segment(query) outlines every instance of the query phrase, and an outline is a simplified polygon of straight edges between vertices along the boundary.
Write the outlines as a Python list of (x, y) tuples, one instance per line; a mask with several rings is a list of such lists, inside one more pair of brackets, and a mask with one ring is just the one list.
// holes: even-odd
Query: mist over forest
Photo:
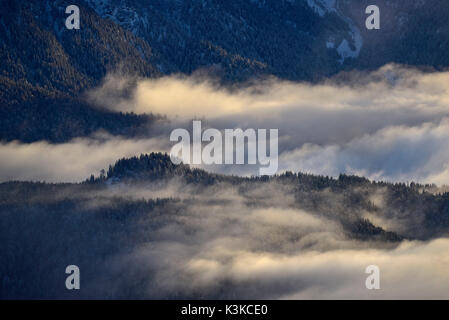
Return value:
[[(439, 254), (449, 248), (449, 195), (432, 185), (372, 182), (355, 176), (341, 175), (337, 179), (289, 172), (279, 176), (246, 178), (213, 174), (183, 165), (173, 165), (166, 154), (150, 154), (118, 161), (103, 175), (78, 184), (53, 184), (22, 182), (8, 182), (0, 185), (1, 247), (0, 255), (7, 258), (1, 263), (2, 284), (0, 293), (3, 298), (27, 298), (206, 299), (363, 298), (431, 298), (444, 297), (448, 291), (446, 280), (449, 274)], [(383, 271), (383, 292), (371, 293), (364, 288), (364, 268), (375, 262)], [(72, 293), (63, 286), (65, 275), (62, 271), (69, 264), (76, 264), (82, 271), (83, 289)], [(412, 292), (410, 286), (422, 285), (423, 290)]]
[[(367, 1), (341, 0), (184, 0), (79, 0), (80, 29), (67, 28), (67, 0), (24, 1), (4, 0), (0, 6), (0, 240), (0, 299), (449, 299), (449, 108), (448, 3), (440, 0), (404, 1), (377, 0), (381, 15), (381, 29), (370, 30), (365, 26)], [(191, 136), (193, 121), (200, 120), (203, 130), (273, 129), (278, 131), (277, 173), (271, 176), (260, 175), (260, 165), (174, 164), (169, 156), (173, 143), (169, 137), (175, 129), (186, 129)], [(81, 271), (81, 290), (66, 290), (66, 266), (77, 265)], [(367, 290), (365, 269), (372, 264), (381, 269), (381, 290)], [(250, 149), (244, 140), (237, 148)]]

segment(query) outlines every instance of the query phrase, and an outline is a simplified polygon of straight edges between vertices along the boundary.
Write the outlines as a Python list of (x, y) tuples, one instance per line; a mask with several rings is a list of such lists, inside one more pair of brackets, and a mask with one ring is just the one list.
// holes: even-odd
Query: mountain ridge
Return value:
[[(381, 30), (367, 30), (364, 26), (368, 1), (341, 0), (337, 1), (305, 0), (223, 1), (217, 0), (153, 1), (78, 1), (81, 12), (81, 30), (67, 30), (64, 23), (67, 16), (65, 9), (71, 2), (63, 0), (20, 2), (3, 0), (0, 13), (0, 57), (3, 62), (0, 68), (0, 102), (2, 115), (0, 119), (0, 139), (8, 141), (17, 140), (28, 142), (43, 140), (62, 142), (100, 130), (125, 133), (132, 136), (135, 127), (146, 120), (144, 116), (129, 126), (127, 118), (104, 126), (107, 118), (122, 118), (118, 113), (92, 111), (96, 108), (84, 99), (83, 93), (99, 85), (109, 72), (131, 77), (154, 78), (177, 73), (188, 75), (198, 72), (221, 79), (223, 85), (239, 85), (247, 81), (275, 77), (286, 80), (316, 82), (343, 72), (370, 70), (377, 69), (386, 64), (395, 63), (437, 70), (448, 69), (449, 57), (437, 53), (449, 50), (449, 29), (445, 18), (449, 13), (449, 4), (434, 0), (419, 1), (421, 2), (378, 0), (381, 13)], [(54, 117), (76, 123), (76, 130), (54, 121)], [(88, 119), (81, 113), (89, 113)]]
[[(38, 182), (6, 182), (0, 184), (0, 204), (9, 206), (12, 199), (16, 201), (32, 195), (32, 199), (47, 199), (51, 202), (67, 199), (67, 194), (78, 194), (79, 199), (91, 199), (89, 195), (98, 193), (103, 197), (103, 193), (126, 188), (145, 190), (161, 190), (175, 184), (188, 191), (189, 196), (184, 200), (195, 202), (196, 195), (201, 195), (212, 189), (223, 190), (237, 188), (239, 194), (245, 198), (248, 205), (258, 207), (268, 205), (253, 198), (250, 191), (276, 185), (288, 186), (295, 199), (295, 208), (300, 208), (332, 220), (337, 219), (352, 237), (365, 241), (379, 240), (397, 242), (406, 239), (426, 240), (439, 235), (449, 234), (449, 193), (445, 192), (436, 193), (436, 186), (428, 185), (378, 182), (355, 176), (342, 174), (337, 178), (300, 173), (286, 172), (275, 176), (249, 177), (230, 176), (211, 173), (201, 169), (193, 169), (184, 164), (174, 165), (167, 154), (152, 153), (118, 160), (98, 177), (92, 177), (81, 183), (76, 184), (68, 183), (50, 184)], [(391, 215), (414, 220), (422, 218), (421, 224), (409, 226), (402, 235), (392, 231), (387, 231), (371, 222), (363, 212), (369, 212), (373, 215), (386, 218)], [(379, 192), (383, 194), (384, 206), (376, 205), (371, 198)], [(117, 194), (116, 198), (131, 201), (127, 191), (123, 195)], [(337, 205), (328, 203), (331, 198), (339, 199)], [(179, 197), (175, 196), (166, 199), (182, 200), (183, 196)], [(49, 191), (53, 196), (48, 198)]]

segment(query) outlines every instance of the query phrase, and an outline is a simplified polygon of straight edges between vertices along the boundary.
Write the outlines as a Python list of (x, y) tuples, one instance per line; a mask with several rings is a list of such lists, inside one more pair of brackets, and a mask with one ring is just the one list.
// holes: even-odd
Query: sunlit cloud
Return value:
[[(87, 94), (88, 99), (99, 107), (120, 111), (167, 114), (171, 122), (154, 126), (152, 136), (135, 139), (123, 139), (111, 138), (96, 142), (86, 139), (78, 139), (65, 144), (54, 145), (39, 142), (32, 144), (9, 143), (0, 145), (0, 152), (3, 156), (0, 168), (0, 180), (21, 179), (56, 181), (78, 181), (100, 170), (121, 157), (155, 151), (169, 151), (173, 144), (169, 140), (171, 131), (176, 128), (192, 129), (192, 119), (202, 119), (203, 128), (230, 129), (279, 129), (279, 173), (288, 170), (335, 176), (344, 173), (358, 174), (373, 179), (395, 181), (415, 181), (443, 185), (449, 182), (449, 153), (445, 151), (445, 143), (449, 135), (449, 72), (424, 73), (417, 70), (393, 65), (389, 65), (370, 73), (349, 73), (343, 77), (339, 76), (320, 83), (295, 83), (272, 78), (264, 81), (256, 81), (231, 88), (221, 86), (211, 79), (195, 77), (173, 76), (156, 79), (129, 79), (108, 75), (101, 86)], [(199, 165), (204, 169), (219, 173), (243, 175), (256, 175), (259, 171), (259, 166), (209, 166)]]
[(47, 142), (37, 142), (29, 144), (14, 142), (0, 144), (0, 181), (35, 181), (58, 182), (79, 182), (85, 180), (92, 174), (98, 176), (100, 171), (108, 168), (109, 164), (113, 164), (120, 158), (160, 151), (166, 151), (163, 141), (156, 139), (128, 139), (108, 136), (99, 138), (83, 138), (75, 139), (67, 143), (57, 144), (51, 144)]

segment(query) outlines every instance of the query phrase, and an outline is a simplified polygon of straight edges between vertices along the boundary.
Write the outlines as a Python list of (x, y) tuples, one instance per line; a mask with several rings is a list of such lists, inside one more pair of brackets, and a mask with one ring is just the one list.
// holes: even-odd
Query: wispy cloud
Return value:
[[(215, 185), (213, 190), (191, 190), (186, 186), (180, 189), (178, 183), (171, 182), (164, 190), (182, 190), (184, 194), (191, 193), (189, 205), (177, 214), (166, 212), (163, 225), (152, 231), (153, 241), (136, 248), (133, 252), (117, 256), (110, 261), (112, 267), (106, 271), (105, 279), (115, 278), (118, 273), (141, 278), (146, 295), (153, 298), (182, 297), (257, 299), (433, 299), (449, 298), (448, 239), (436, 239), (430, 242), (404, 241), (400, 244), (364, 242), (348, 238), (339, 222), (340, 213), (334, 213), (332, 218), (302, 209), (293, 207), (292, 191), (281, 185), (274, 183), (265, 184), (244, 192), (231, 185)], [(381, 271), (381, 291), (370, 291), (365, 288), (365, 268), (370, 265), (378, 265)], [(257, 194), (264, 195), (267, 204), (273, 201), (271, 206), (260, 203), (256, 207), (246, 204), (246, 196), (257, 200)], [(339, 200), (329, 195), (328, 199), (337, 209)], [(151, 220), (140, 221), (145, 225), (151, 225)], [(414, 224), (411, 219), (403, 224)], [(219, 204), (218, 201), (226, 201), (226, 205)], [(216, 195), (216, 201), (209, 202)]]
[(75, 139), (71, 142), (60, 144), (52, 144), (45, 142), (39, 142), (27, 144), (17, 142), (5, 143), (0, 144), (0, 181), (19, 181), (23, 180), (34, 181), (61, 182), (79, 182), (85, 180), (92, 174), (98, 175), (101, 169), (107, 169), (108, 165), (113, 163), (121, 157), (127, 157), (155, 151), (167, 151), (166, 147), (163, 142), (157, 139), (128, 139), (108, 136)]
[[(75, 181), (106, 166), (120, 157), (154, 151), (169, 151), (171, 144), (169, 138), (172, 128), (192, 129), (192, 119), (202, 118), (204, 127), (222, 129), (232, 128), (279, 129), (279, 170), (300, 170), (316, 174), (337, 175), (342, 172), (359, 174), (375, 179), (384, 179), (392, 181), (415, 181), (447, 184), (449, 177), (449, 155), (446, 151), (445, 142), (449, 134), (449, 72), (427, 73), (393, 65), (389, 65), (370, 73), (348, 73), (318, 84), (304, 83), (295, 83), (273, 79), (245, 84), (239, 87), (225, 88), (210, 79), (175, 76), (156, 79), (126, 79), (110, 75), (100, 87), (88, 93), (88, 98), (99, 106), (115, 110), (167, 114), (172, 121), (153, 129), (159, 135), (155, 138), (135, 140), (111, 138), (102, 143), (79, 139), (64, 145), (51, 145), (39, 143), (29, 145), (14, 143), (0, 145), (0, 153), (4, 154), (0, 168), (0, 179), (24, 179), (58, 181)], [(256, 166), (202, 166), (210, 171), (243, 175), (258, 174)], [(39, 158), (37, 154), (45, 155)]]

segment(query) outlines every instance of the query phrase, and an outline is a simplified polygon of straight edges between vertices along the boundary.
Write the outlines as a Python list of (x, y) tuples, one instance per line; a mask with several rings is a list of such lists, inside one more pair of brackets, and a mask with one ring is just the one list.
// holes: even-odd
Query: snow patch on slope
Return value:
[(330, 12), (335, 11), (335, 8), (336, 0), (307, 0), (308, 5), (318, 13), (322, 18), (326, 13)]
[(350, 29), (350, 34), (353, 46), (352, 48), (347, 40), (343, 38), (343, 40), (337, 49), (337, 51), (341, 58), (339, 61), (342, 65), (344, 63), (345, 59), (350, 58), (354, 59), (358, 57), (361, 49), (363, 45), (363, 39), (360, 31), (353, 21), (349, 18), (343, 15), (337, 10), (337, 14), (347, 23)]
[(108, 19), (130, 31), (136, 36), (140, 25), (147, 26), (147, 20), (143, 17), (139, 16), (135, 9), (130, 7), (126, 6), (126, 3), (122, 2), (118, 4), (114, 4), (109, 1), (105, 0), (86, 0), (89, 6), (100, 16), (104, 18)]
[(357, 58), (363, 45), (363, 39), (359, 30), (351, 19), (343, 15), (338, 8), (338, 4), (337, 0), (307, 0), (308, 5), (321, 17), (323, 17), (329, 13), (334, 13), (346, 23), (350, 29), (349, 36), (350, 34), (350, 39), (343, 38), (340, 44), (337, 47), (333, 42), (329, 41), (326, 42), (326, 46), (328, 49), (335, 48), (340, 57), (339, 63), (343, 64), (346, 59), (351, 58)]

